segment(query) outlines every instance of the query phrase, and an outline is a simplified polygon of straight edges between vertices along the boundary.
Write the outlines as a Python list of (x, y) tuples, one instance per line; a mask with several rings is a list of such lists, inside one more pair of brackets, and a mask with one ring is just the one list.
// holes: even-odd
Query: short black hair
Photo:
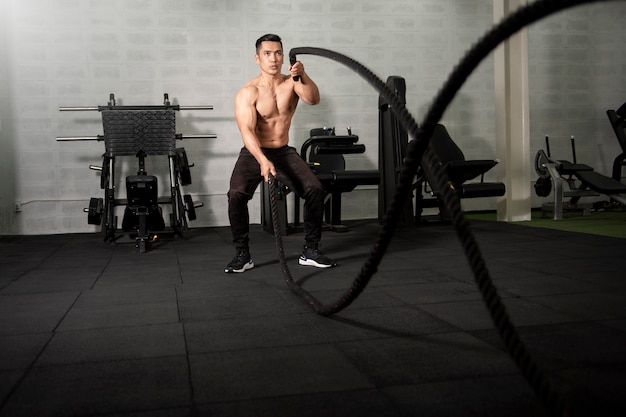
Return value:
[(275, 42), (279, 42), (281, 46), (281, 50), (283, 46), (281, 38), (277, 35), (273, 34), (266, 34), (257, 39), (255, 46), (256, 48), (256, 52), (258, 53), (261, 46), (262, 42), (266, 41)]

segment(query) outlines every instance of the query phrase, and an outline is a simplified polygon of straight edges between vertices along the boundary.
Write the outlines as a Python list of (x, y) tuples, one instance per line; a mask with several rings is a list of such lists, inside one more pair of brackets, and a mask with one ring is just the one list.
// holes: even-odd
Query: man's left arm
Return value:
[(292, 78), (296, 76), (300, 77), (299, 81), (294, 81), (294, 92), (306, 103), (310, 105), (317, 105), (320, 101), (320, 94), (317, 86), (304, 70), (304, 65), (299, 61), (289, 67)]

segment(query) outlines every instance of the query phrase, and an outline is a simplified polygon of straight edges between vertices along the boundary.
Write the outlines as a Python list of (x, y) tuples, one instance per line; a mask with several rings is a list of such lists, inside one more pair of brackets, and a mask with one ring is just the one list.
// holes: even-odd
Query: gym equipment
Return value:
[[(498, 197), (505, 195), (505, 185), (501, 182), (484, 182), (484, 175), (500, 162), (496, 160), (466, 160), (462, 151), (452, 139), (444, 125), (437, 123), (429, 144), (437, 156), (439, 165), (446, 173), (449, 179), (447, 186), (456, 193), (459, 199), (491, 197)], [(416, 187), (417, 188), (415, 214), (416, 222), (420, 221), (423, 208), (430, 207), (438, 207), (440, 212), (440, 218), (450, 218), (441, 199), (442, 189), (437, 184), (433, 177), (431, 168), (423, 163), (417, 174)], [(430, 194), (431, 198), (425, 198), (423, 193)], [(480, 177), (478, 182), (472, 181)], [(423, 188), (424, 193), (420, 192)]]
[[(90, 165), (89, 169), (101, 171), (100, 185), (104, 192), (104, 198), (91, 198), (89, 207), (83, 210), (88, 213), (88, 224), (100, 225), (105, 241), (117, 242), (117, 217), (114, 210), (116, 206), (125, 206), (121, 230), (129, 233), (140, 253), (144, 253), (156, 238), (155, 232), (165, 231), (165, 223), (160, 204), (171, 204), (170, 227), (175, 235), (182, 236), (182, 231), (188, 228), (188, 222), (196, 219), (195, 209), (204, 204), (194, 203), (190, 194), (183, 194), (181, 186), (191, 184), (190, 164), (184, 148), (176, 148), (176, 140), (216, 138), (216, 135), (184, 135), (176, 133), (175, 112), (182, 110), (213, 110), (212, 106), (185, 106), (172, 105), (166, 92), (163, 105), (135, 106), (117, 105), (114, 94), (110, 94), (108, 105), (93, 107), (60, 107), (59, 111), (99, 111), (102, 117), (104, 135), (91, 136), (57, 137), (57, 141), (69, 141), (96, 140), (105, 142), (105, 151), (102, 162), (102, 166)], [(159, 197), (158, 178), (145, 172), (145, 158), (152, 155), (167, 156), (169, 165), (170, 195), (166, 197)], [(126, 176), (126, 199), (116, 197), (115, 168), (116, 157), (133, 156), (138, 159), (138, 170), (136, 175)]]
[[(332, 231), (347, 231), (346, 226), (341, 223), (341, 193), (352, 192), (358, 185), (378, 185), (380, 181), (380, 174), (378, 170), (346, 170), (346, 162), (343, 155), (364, 153), (366, 149), (365, 144), (357, 144), (359, 137), (353, 134), (348, 126), (346, 135), (335, 135), (335, 128), (329, 129), (323, 128), (311, 129), (310, 136), (302, 145), (300, 154), (303, 159), (308, 162), (324, 187), (326, 195), (325, 202), (325, 222)], [(299, 197), (296, 196), (294, 206), (294, 224), (299, 227), (300, 213)]]
[[(309, 165), (322, 184), (325, 190), (324, 215), (324, 229), (339, 232), (347, 231), (347, 227), (341, 222), (341, 194), (353, 191), (358, 185), (378, 185), (380, 181), (380, 174), (378, 170), (346, 170), (345, 154), (363, 154), (366, 149), (365, 145), (357, 143), (359, 139), (358, 135), (354, 135), (348, 126), (346, 135), (335, 135), (335, 128), (323, 128), (310, 129), (310, 136), (301, 146), (300, 155)], [(294, 220), (291, 229), (287, 223), (287, 205), (285, 197), (290, 191), (281, 183), (277, 181), (278, 192), (277, 197), (281, 231), (284, 235), (292, 229), (300, 230), (300, 200), (299, 196), (294, 196)], [(269, 204), (269, 185), (264, 183), (262, 190), (262, 224), (265, 231), (273, 233), (271, 217), (271, 208)]]
[[(505, 194), (505, 185), (500, 182), (484, 182), (484, 174), (497, 164), (498, 160), (466, 160), (463, 153), (450, 136), (444, 125), (438, 123), (434, 128), (430, 144), (438, 159), (437, 164), (445, 170), (449, 179), (445, 186), (454, 190), (459, 198), (473, 198), (501, 196)], [(379, 98), (379, 154), (381, 171), (383, 179), (379, 192), (379, 219), (386, 212), (391, 201), (393, 201), (394, 192), (407, 151), (408, 139), (407, 131), (399, 124), (396, 114), (390, 107), (387, 99), (381, 94)], [(439, 207), (440, 218), (447, 218), (448, 214), (442, 201), (442, 190), (437, 184), (432, 173), (432, 167), (422, 164), (416, 174), (412, 188), (415, 194), (415, 208), (414, 215), (411, 199), (407, 201), (400, 214), (399, 224), (403, 226), (421, 222), (423, 208)], [(404, 106), (406, 87), (405, 80), (398, 76), (392, 76), (387, 79), (386, 85), (397, 94)], [(480, 182), (470, 182), (479, 176)], [(427, 199), (423, 194), (430, 195)]]
[(92, 197), (90, 200), (89, 208), (85, 209), (88, 214), (88, 224), (100, 225), (102, 221), (102, 217), (104, 212), (104, 206), (102, 198), (96, 198)]
[(607, 115), (622, 150), (622, 153), (615, 158), (612, 171), (612, 178), (618, 181), (621, 181), (622, 168), (626, 165), (626, 102), (617, 110), (607, 110)]
[[(289, 188), (277, 180), (275, 180), (276, 186), (275, 196), (276, 202), (276, 214), (281, 235), (287, 235), (297, 230), (296, 225), (290, 225), (288, 221), (288, 214), (286, 197), (290, 192)], [(272, 211), (270, 199), (270, 184), (263, 181), (261, 189), (261, 199), (262, 203), (261, 208), (261, 225), (264, 231), (274, 235), (275, 231), (272, 222)]]
[[(539, 177), (534, 186), (536, 194), (544, 198), (553, 192), (553, 201), (542, 204), (542, 217), (548, 217), (549, 212), (553, 214), (553, 220), (559, 220), (563, 219), (563, 211), (581, 210), (584, 215), (590, 215), (594, 204), (580, 202), (581, 197), (591, 197), (604, 195), (621, 204), (626, 204), (626, 189), (626, 185), (615, 179), (598, 173), (590, 166), (577, 163), (576, 157), (574, 136), (570, 137), (572, 152), (573, 162), (565, 160), (555, 160), (550, 157), (549, 136), (545, 136), (546, 150), (538, 149), (535, 158), (535, 169)], [(567, 201), (563, 201), (567, 197), (571, 198)], [(567, 190), (563, 185), (567, 183)]]
[[(294, 65), (297, 61), (295, 56), (291, 56), (293, 57), (290, 57), (290, 65)], [(293, 79), (294, 82), (299, 82), (300, 78), (299, 76), (294, 76)]]
[[(379, 189), (378, 214), (379, 220), (382, 222), (394, 199), (394, 194), (401, 175), (401, 170), (409, 141), (407, 131), (402, 126), (397, 115), (392, 109), (390, 102), (384, 94), (380, 94), (378, 102), (379, 116), (379, 168), (381, 175), (381, 183)], [(389, 76), (386, 81), (386, 86), (395, 93), (402, 105), (406, 105), (406, 83), (404, 78), (399, 76)], [(399, 215), (399, 226), (404, 227), (415, 225), (412, 201), (408, 198)]]

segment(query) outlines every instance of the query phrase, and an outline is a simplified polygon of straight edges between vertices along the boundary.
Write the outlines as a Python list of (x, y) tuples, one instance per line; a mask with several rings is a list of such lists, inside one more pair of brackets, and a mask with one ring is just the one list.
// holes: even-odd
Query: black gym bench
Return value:
[[(462, 151), (452, 139), (444, 125), (438, 124), (435, 128), (429, 144), (437, 156), (440, 166), (447, 174), (449, 181), (448, 186), (455, 191), (459, 199), (493, 197), (503, 196), (505, 192), (505, 185), (501, 182), (487, 182), (484, 178), (485, 174), (497, 165), (499, 161), (494, 159), (476, 160), (466, 160)], [(438, 188), (432, 177), (430, 169), (422, 164), (418, 172), (416, 183), (417, 192), (416, 201), (416, 221), (420, 220), (422, 209), (429, 207), (439, 207), (439, 217), (446, 219), (447, 215), (445, 208), (441, 200), (442, 190)], [(430, 194), (429, 199), (423, 196)]]
[[(324, 229), (339, 232), (348, 230), (341, 220), (342, 201), (341, 197), (342, 193), (350, 192), (360, 185), (378, 185), (380, 181), (380, 174), (378, 170), (347, 170), (344, 155), (365, 153), (366, 145), (358, 143), (359, 137), (353, 134), (349, 127), (347, 135), (335, 135), (335, 128), (317, 128), (310, 130), (310, 136), (301, 146), (300, 155), (309, 165), (322, 184), (325, 191), (324, 214)], [(295, 194), (294, 199), (293, 225), (288, 227), (286, 196), (290, 191), (283, 185), (278, 183), (278, 216), (281, 233), (288, 234), (291, 229), (297, 230), (301, 229), (300, 218), (300, 198)], [(273, 226), (269, 201), (270, 196), (268, 184), (264, 183), (261, 192), (261, 198), (263, 202), (261, 209), (262, 225), (265, 231), (273, 234)]]
[[(626, 185), (615, 179), (602, 174), (585, 164), (579, 164), (576, 160), (574, 136), (571, 137), (571, 143), (574, 163), (566, 160), (555, 160), (550, 157), (549, 139), (546, 135), (546, 151), (539, 149), (535, 158), (535, 169), (539, 176), (534, 187), (538, 196), (545, 197), (553, 191), (553, 201), (542, 204), (542, 217), (548, 217), (548, 213), (553, 213), (553, 220), (562, 220), (564, 211), (579, 210), (585, 215), (590, 215), (593, 205), (589, 203), (581, 203), (580, 198), (585, 197), (591, 197), (605, 195), (618, 203), (626, 205)], [(564, 201), (565, 197), (569, 197), (569, 201)], [(564, 184), (568, 184), (566, 190)]]

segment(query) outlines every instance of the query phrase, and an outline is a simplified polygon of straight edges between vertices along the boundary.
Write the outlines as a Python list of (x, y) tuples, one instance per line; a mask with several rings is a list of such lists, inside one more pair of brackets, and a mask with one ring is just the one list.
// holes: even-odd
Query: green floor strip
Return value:
[[(581, 212), (564, 212), (562, 220), (554, 220), (551, 218), (541, 218), (541, 210), (531, 210), (531, 221), (525, 221), (515, 222), (514, 224), (525, 226), (591, 234), (621, 238), (626, 238), (626, 210), (604, 211), (593, 211), (589, 216), (583, 216)], [(467, 219), (496, 221), (497, 219), (495, 210), (487, 212), (465, 212)]]

